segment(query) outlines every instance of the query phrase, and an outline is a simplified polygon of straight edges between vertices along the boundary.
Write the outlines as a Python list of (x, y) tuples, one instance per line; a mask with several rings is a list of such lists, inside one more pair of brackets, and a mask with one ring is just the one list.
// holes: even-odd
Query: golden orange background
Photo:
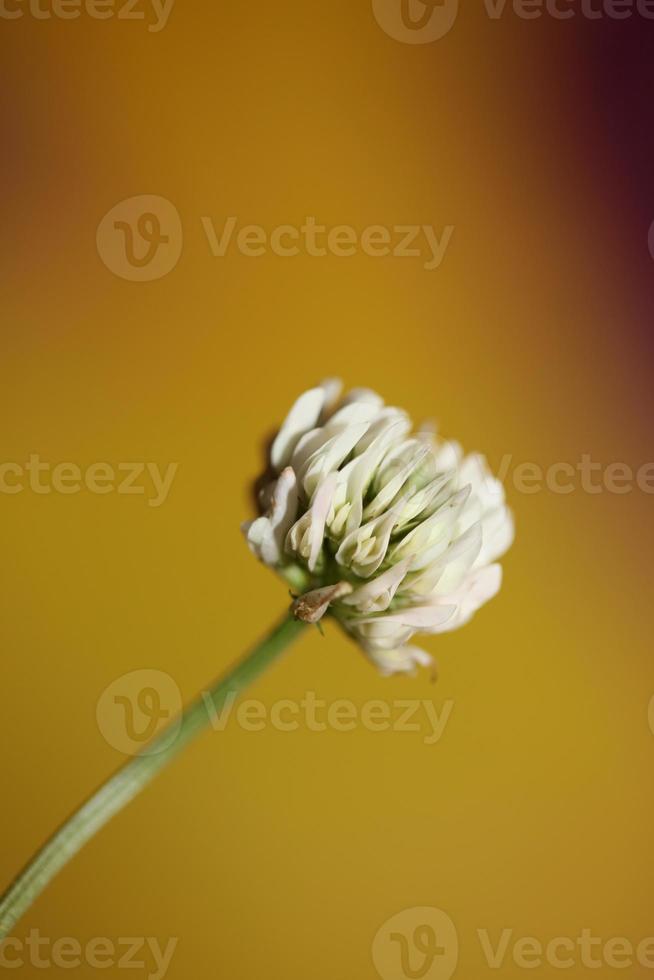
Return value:
[[(487, 18), (481, 7), (464, 9), (450, 35), (430, 45), (404, 45), (381, 31), (368, 2), (215, 4), (178, 1), (164, 30), (152, 34), (143, 21), (18, 19), (4, 23), (4, 346), (2, 366), (3, 461), (23, 461), (33, 452), (52, 462), (149, 461), (180, 464), (170, 497), (158, 510), (137, 495), (1, 495), (3, 617), (3, 822), (0, 881), (6, 884), (51, 830), (122, 760), (95, 724), (102, 690), (124, 673), (144, 667), (166, 671), (188, 700), (266, 631), (288, 602), (285, 587), (250, 557), (238, 527), (249, 514), (248, 484), (260, 467), (262, 441), (300, 391), (329, 374), (373, 389), (498, 463), (506, 452), (515, 462), (622, 461), (636, 467), (650, 459), (652, 260), (646, 248), (650, 215), (632, 198), (594, 83), (603, 44), (596, 24)], [(507, 483), (518, 529), (500, 596), (463, 631), (425, 642), (438, 661), (440, 678), (381, 679), (334, 626), (310, 633), (251, 693), (267, 704), (313, 691), (325, 701), (422, 698), (455, 704), (442, 740), (426, 746), (420, 733), (240, 731), (207, 734), (77, 857), (16, 927), (19, 939), (35, 927), (48, 937), (179, 936), (168, 978), (374, 978), (371, 943), (382, 923), (404, 908), (433, 905), (448, 912), (459, 931), (461, 978), (492, 975), (480, 952), (477, 929), (513, 928), (516, 936), (625, 936), (636, 942), (654, 932), (651, 907), (654, 736), (648, 726), (648, 702), (654, 691), (651, 608), (652, 495), (518, 493)], [(219, 228), (229, 215), (269, 230), (313, 216), (326, 225), (453, 224), (456, 228), (442, 267), (428, 272), (416, 258), (211, 255), (200, 219), (210, 215)], [(116, 203), (139, 194), (158, 194), (176, 204), (185, 231), (181, 259), (169, 276), (150, 283), (127, 282), (106, 269), (96, 250), (96, 226)], [(612, 23), (603, 27), (619, 47), (634, 26)], [(524, 975), (508, 955), (501, 977)], [(43, 975), (27, 964), (17, 976)]]

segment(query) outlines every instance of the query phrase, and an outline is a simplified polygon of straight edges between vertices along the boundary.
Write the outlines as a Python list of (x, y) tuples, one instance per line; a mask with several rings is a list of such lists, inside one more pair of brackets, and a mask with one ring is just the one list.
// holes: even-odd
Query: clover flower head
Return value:
[(434, 634), (456, 629), (469, 621), (477, 609), (499, 592), (502, 568), (495, 562), (513, 542), (513, 523), (501, 483), (490, 474), (483, 456), (463, 454), (457, 443), (443, 441), (426, 428), (413, 434), (411, 421), (402, 409), (386, 406), (380, 396), (367, 389), (355, 389), (339, 400), (341, 383), (330, 380), (303, 393), (294, 404), (271, 445), (267, 470), (259, 482), (260, 517), (242, 526), (250, 548), (261, 561), (277, 571), (299, 595), (294, 604), (296, 617), (316, 623), (328, 610), (384, 674), (411, 671), (432, 661), (429, 654), (409, 642), (416, 633)]

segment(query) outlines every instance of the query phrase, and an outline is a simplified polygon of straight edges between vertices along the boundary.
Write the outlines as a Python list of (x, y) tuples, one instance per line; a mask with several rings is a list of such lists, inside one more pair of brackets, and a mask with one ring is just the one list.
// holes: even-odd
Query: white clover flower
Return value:
[(330, 381), (304, 393), (294, 405), (271, 446), (266, 472), (258, 483), (261, 516), (243, 526), (250, 547), (263, 563), (275, 569), (298, 592), (290, 613), (241, 660), (164, 728), (84, 802), (41, 848), (0, 898), (0, 944), (56, 874), (108, 820), (134, 798), (212, 719), (207, 705), (218, 711), (259, 677), (304, 629), (304, 623), (318, 623), (328, 610), (384, 674), (405, 673), (432, 662), (429, 654), (409, 643), (416, 633), (440, 633), (464, 625), (501, 587), (501, 568), (494, 562), (513, 542), (513, 525), (500, 483), (491, 477), (481, 456), (464, 456), (456, 443), (445, 443), (426, 430), (411, 435), (411, 421), (401, 409), (385, 406), (378, 394), (358, 388), (339, 401), (340, 383)]
[(383, 673), (409, 672), (432, 661), (428, 654), (408, 643), (416, 633), (441, 633), (463, 626), (501, 587), (501, 567), (494, 563), (513, 543), (513, 523), (500, 482), (491, 476), (483, 456), (464, 456), (458, 444), (441, 440), (428, 430), (411, 434), (411, 421), (403, 410), (385, 406), (380, 396), (366, 389), (355, 389), (339, 402), (340, 382), (329, 381), (300, 395), (274, 440), (259, 496), (262, 516), (242, 526), (251, 549), (262, 562), (278, 571), (300, 596), (293, 606), (297, 617), (316, 623), (328, 609)]

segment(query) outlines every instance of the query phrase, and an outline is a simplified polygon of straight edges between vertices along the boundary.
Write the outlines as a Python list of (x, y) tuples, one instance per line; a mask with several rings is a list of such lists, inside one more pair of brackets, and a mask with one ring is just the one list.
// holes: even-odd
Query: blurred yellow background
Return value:
[[(2, 462), (40, 458), (79, 465), (144, 461), (180, 467), (161, 508), (134, 494), (0, 494), (2, 532), (4, 796), (0, 880), (6, 884), (50, 832), (122, 759), (97, 728), (96, 705), (106, 687), (127, 672), (147, 667), (169, 673), (187, 701), (268, 629), (289, 602), (285, 587), (250, 557), (238, 527), (250, 514), (249, 485), (260, 469), (262, 442), (300, 391), (329, 374), (373, 389), (499, 464), (593, 461), (639, 466), (651, 459), (651, 360), (643, 328), (651, 311), (652, 268), (646, 234), (620, 199), (619, 160), (604, 167), (610, 137), (593, 94), (592, 23), (490, 19), (481, 7), (462, 10), (452, 31), (432, 44), (408, 45), (384, 32), (369, 3), (196, 4), (178, 0), (164, 29), (151, 33), (146, 20), (22, 17), (4, 23), (4, 351), (2, 363)], [(267, 705), (311, 691), (324, 701), (420, 698), (454, 706), (441, 740), (428, 746), (421, 732), (244, 731), (234, 724), (205, 736), (77, 857), (16, 927), (19, 940), (36, 928), (46, 937), (179, 937), (167, 977), (375, 978), (371, 947), (378, 928), (403, 909), (430, 905), (448, 912), (459, 934), (459, 977), (489, 974), (477, 930), (534, 937), (625, 936), (635, 943), (654, 933), (651, 910), (654, 733), (650, 732), (652, 495), (519, 492), (506, 480), (518, 527), (500, 595), (463, 631), (425, 642), (439, 663), (439, 678), (382, 679), (336, 628), (310, 632), (251, 693)], [(455, 226), (443, 263), (429, 272), (422, 257), (244, 255), (235, 248), (213, 257), (201, 219), (210, 217), (219, 231), (229, 216), (268, 230), (314, 217), (326, 226)], [(180, 214), (184, 241), (178, 263), (164, 278), (130, 282), (107, 269), (95, 244), (99, 221), (120, 201), (143, 194), (164, 196)], [(523, 975), (508, 951), (501, 976)], [(559, 975), (549, 963), (533, 975)], [(28, 962), (19, 975), (42, 975)], [(571, 977), (592, 972), (578, 962)]]

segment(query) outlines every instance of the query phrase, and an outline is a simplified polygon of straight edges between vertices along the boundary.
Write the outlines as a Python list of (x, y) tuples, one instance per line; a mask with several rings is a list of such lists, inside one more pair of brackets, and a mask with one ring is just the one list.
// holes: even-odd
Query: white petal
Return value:
[(269, 496), (269, 506), (267, 514), (242, 526), (250, 547), (256, 556), (266, 564), (272, 566), (278, 564), (281, 558), (284, 540), (289, 529), (296, 517), (298, 500), (295, 474), (290, 468), (286, 468), (275, 483), (271, 485)]
[(461, 584), (473, 565), (482, 545), (482, 530), (479, 522), (450, 544), (440, 557), (432, 564), (408, 577), (403, 586), (403, 594), (431, 595), (446, 595), (457, 589)]
[(450, 470), (459, 467), (463, 453), (460, 444), (455, 441), (448, 441), (439, 445), (435, 455), (436, 468), (440, 471)]
[(477, 610), (496, 595), (501, 587), (502, 575), (501, 565), (495, 564), (471, 572), (462, 585), (453, 593), (439, 598), (437, 603), (456, 603), (456, 614), (433, 632), (444, 632), (456, 629), (464, 625), (470, 620)]
[(393, 547), (389, 556), (391, 561), (401, 560), (409, 554), (415, 555), (411, 568), (415, 570), (424, 568), (441, 555), (449, 545), (454, 527), (461, 510), (464, 507), (470, 493), (470, 488), (466, 487), (456, 493), (430, 517), (421, 523)]
[(263, 516), (251, 521), (244, 523), (241, 527), (251, 551), (259, 560), (263, 561), (262, 548), (263, 542), (271, 532), (270, 522), (267, 517)]
[(415, 630), (432, 630), (445, 624), (457, 611), (457, 605), (433, 604), (409, 607), (381, 616), (368, 618), (364, 617), (356, 620), (357, 626), (366, 626), (373, 627), (370, 632), (374, 634), (376, 628), (395, 627), (409, 627)]
[(290, 467), (286, 467), (282, 472), (278, 480), (273, 493), (270, 514), (271, 535), (262, 548), (263, 560), (268, 564), (274, 564), (280, 560), (287, 532), (297, 517), (298, 499), (297, 480), (294, 472)]
[(317, 422), (325, 402), (326, 393), (322, 387), (307, 390), (298, 398), (281, 427), (272, 445), (270, 456), (272, 465), (277, 471), (288, 463), (299, 440), (305, 433), (314, 428)]
[(314, 571), (317, 561), (322, 549), (327, 516), (331, 507), (337, 481), (336, 474), (330, 473), (317, 491), (311, 510), (312, 517), (311, 536), (311, 549), (308, 564), (310, 571)]
[(417, 647), (405, 645), (392, 650), (382, 651), (369, 651), (368, 656), (377, 667), (383, 676), (389, 676), (395, 674), (414, 674), (417, 666), (429, 667), (432, 663), (432, 657), (425, 651)]
[(489, 563), (494, 562), (506, 552), (513, 542), (515, 533), (513, 517), (511, 511), (505, 506), (489, 514), (483, 516), (482, 523), (483, 540), (482, 548), (476, 563), (479, 567)]
[(346, 536), (336, 554), (336, 560), (342, 565), (349, 568), (357, 575), (363, 578), (368, 578), (374, 574), (382, 563), (386, 555), (391, 535), (397, 520), (396, 514), (391, 511), (363, 525)]
[(378, 409), (375, 404), (367, 401), (355, 401), (350, 403), (341, 405), (327, 423), (325, 428), (331, 432), (345, 427), (351, 425), (363, 422), (370, 423), (378, 414)]
[(291, 528), (287, 535), (285, 545), (286, 551), (304, 558), (307, 562), (310, 570), (314, 571), (322, 550), (324, 539), (326, 519), (331, 507), (337, 482), (337, 474), (329, 474), (317, 490), (312, 505)]
[(327, 474), (338, 469), (367, 429), (367, 423), (363, 422), (350, 425), (337, 435), (330, 439), (316, 451), (312, 453), (298, 472), (295, 461), (293, 465), (298, 473), (299, 481), (310, 500), (320, 482)]
[(366, 434), (360, 441), (357, 447), (359, 453), (365, 452), (371, 444), (381, 433), (392, 429), (393, 437), (388, 443), (394, 445), (400, 443), (411, 429), (411, 421), (405, 412), (396, 408), (388, 407), (380, 410), (372, 421)]
[(359, 612), (364, 613), (386, 611), (408, 569), (411, 558), (407, 558), (404, 562), (399, 563), (377, 577), (358, 588), (343, 600), (345, 604), (355, 606)]
[(413, 472), (419, 468), (430, 452), (427, 448), (419, 447), (411, 459), (402, 466), (397, 473), (388, 480), (376, 496), (366, 508), (363, 516), (367, 519), (376, 517), (389, 507)]
[(383, 398), (371, 389), (361, 387), (352, 389), (349, 391), (343, 400), (343, 405), (347, 405), (356, 402), (365, 402), (371, 404), (377, 410), (383, 408), (384, 404)]
[(400, 624), (389, 622), (385, 622), (383, 618), (362, 623), (348, 621), (344, 624), (346, 628), (368, 652), (375, 651), (387, 651), (396, 649), (402, 646), (411, 639), (415, 631), (412, 627), (404, 627)]
[(384, 423), (379, 433), (362, 454), (353, 458), (348, 464), (339, 471), (340, 481), (335, 503), (335, 509), (328, 522), (332, 536), (338, 541), (359, 528), (363, 518), (363, 499), (373, 479), (378, 465), (389, 447), (398, 436), (399, 426), (398, 420)]
[(461, 482), (471, 484), (474, 493), (478, 498), (484, 511), (492, 510), (504, 504), (505, 495), (503, 485), (490, 471), (485, 457), (477, 453), (473, 453), (464, 458), (460, 467), (460, 474)]
[(327, 378), (321, 382), (320, 387), (323, 389), (325, 398), (323, 407), (319, 421), (322, 425), (332, 412), (337, 402), (343, 386), (342, 381), (338, 378)]

